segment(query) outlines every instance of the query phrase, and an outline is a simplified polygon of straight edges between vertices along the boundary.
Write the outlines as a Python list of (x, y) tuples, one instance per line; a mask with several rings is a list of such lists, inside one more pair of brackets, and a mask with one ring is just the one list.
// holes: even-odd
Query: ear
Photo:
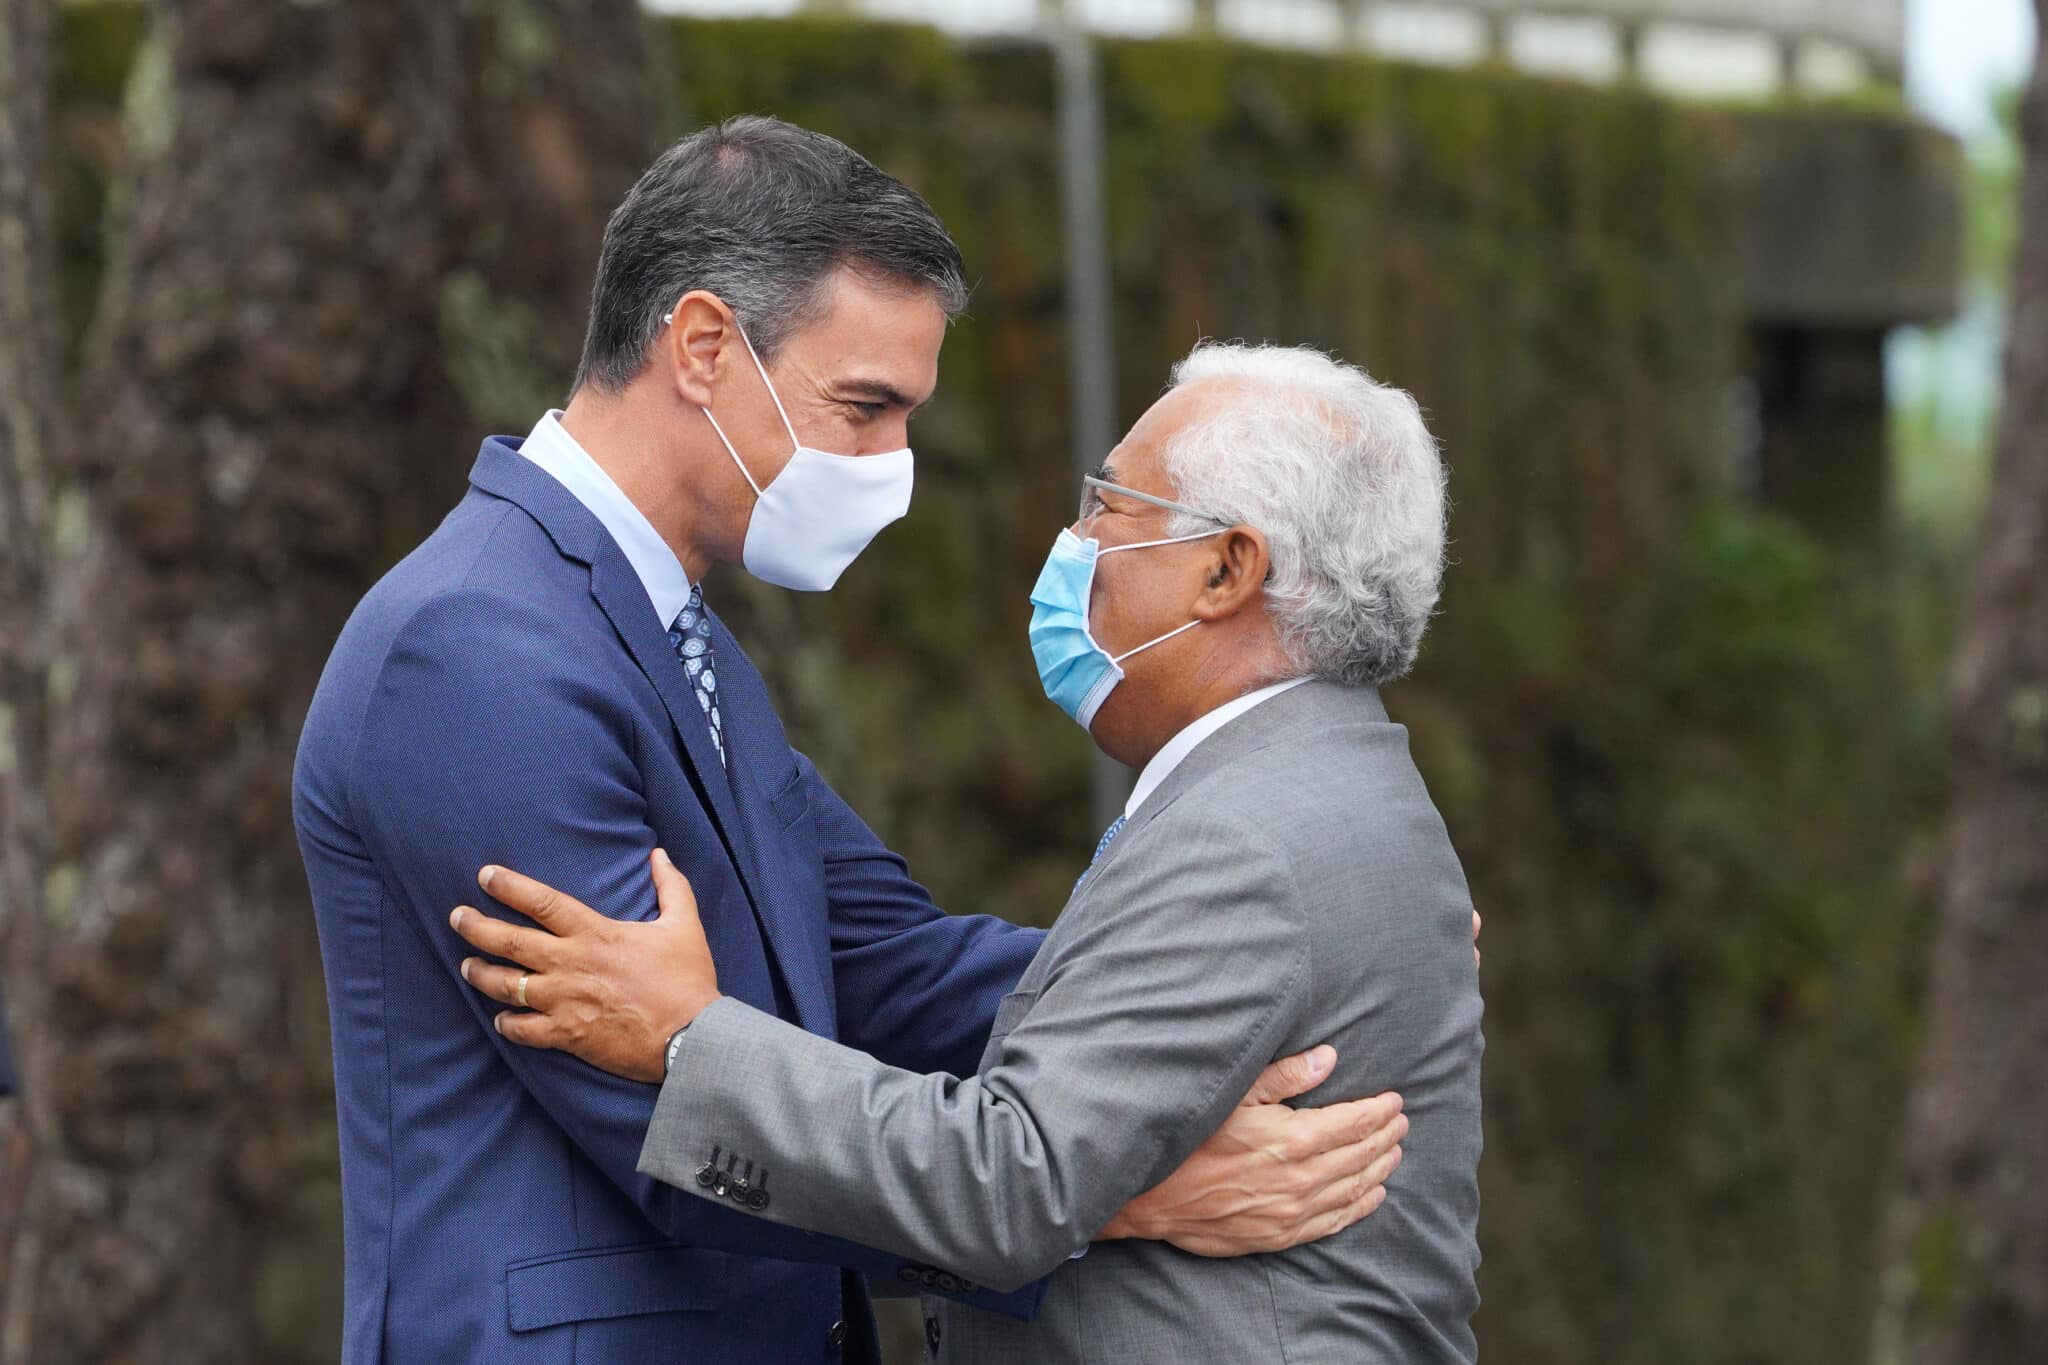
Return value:
[(1213, 622), (1232, 617), (1260, 603), (1270, 567), (1269, 547), (1262, 531), (1243, 525), (1230, 528), (1210, 544), (1214, 547), (1204, 566), (1208, 576), (1192, 610), (1197, 619)]
[(682, 296), (672, 314), (670, 325), (658, 346), (658, 356), (669, 366), (679, 396), (694, 406), (709, 408), (726, 348), (741, 344), (737, 324), (731, 309), (714, 294), (696, 289)]

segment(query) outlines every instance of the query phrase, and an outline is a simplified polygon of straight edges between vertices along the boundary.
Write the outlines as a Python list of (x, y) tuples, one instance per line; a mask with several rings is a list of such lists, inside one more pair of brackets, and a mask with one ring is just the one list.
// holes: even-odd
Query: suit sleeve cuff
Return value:
[[(770, 1055), (785, 1049), (833, 1045), (732, 997), (721, 997), (697, 1015), (684, 1035), (661, 1091), (638, 1161), (639, 1173), (705, 1199), (728, 1203), (739, 1212), (794, 1226), (775, 1197), (776, 1186), (758, 1169), (750, 1182), (746, 1162), (728, 1167), (734, 1154), (718, 1148), (713, 1131), (732, 1137), (716, 1116), (722, 1104), (762, 1100), (761, 1091), (748, 1080)], [(971, 1282), (954, 1273), (891, 1253), (875, 1251), (854, 1263), (874, 1281), (892, 1284), (898, 1293), (931, 1293), (1028, 1322), (1046, 1293), (1044, 1280), (1009, 1293)]]
[[(704, 1008), (677, 1037), (637, 1166), (640, 1173), (685, 1191), (698, 1188), (697, 1174), (704, 1164), (709, 1150), (700, 1139), (702, 1076), (730, 1056), (737, 1039), (771, 1022), (770, 1017), (731, 997), (723, 995)], [(693, 1094), (701, 1101), (692, 1105)]]

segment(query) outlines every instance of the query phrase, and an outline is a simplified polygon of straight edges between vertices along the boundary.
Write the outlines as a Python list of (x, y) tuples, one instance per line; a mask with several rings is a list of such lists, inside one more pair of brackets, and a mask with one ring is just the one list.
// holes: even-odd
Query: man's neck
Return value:
[(1129, 766), (1143, 770), (1173, 739), (1203, 717), (1241, 697), (1288, 678), (1292, 674), (1277, 646), (1270, 649), (1258, 649), (1253, 660), (1235, 659), (1226, 670), (1210, 675), (1206, 669), (1197, 668), (1195, 685), (1153, 711), (1154, 723), (1144, 737), (1143, 754), (1122, 760)]
[(1172, 773), (1213, 735), (1250, 709), (1305, 679), (1291, 679), (1250, 688), (1236, 697), (1211, 708), (1182, 727), (1143, 764), (1127, 802), (1126, 814), (1135, 814)]
[(582, 447), (650, 523), (675, 554), (691, 583), (699, 583), (715, 558), (701, 535), (707, 512), (691, 480), (679, 479), (662, 424), (648, 419), (628, 394), (607, 397), (585, 387), (573, 395), (560, 420), (565, 430)]

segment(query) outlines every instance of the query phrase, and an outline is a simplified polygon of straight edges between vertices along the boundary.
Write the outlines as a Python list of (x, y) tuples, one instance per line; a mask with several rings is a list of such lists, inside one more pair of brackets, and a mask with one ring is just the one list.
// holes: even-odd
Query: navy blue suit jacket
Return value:
[[(516, 866), (622, 919), (654, 916), (646, 855), (661, 845), (692, 881), (725, 993), (910, 1070), (972, 1075), (1000, 998), (1012, 989), (1043, 935), (989, 918), (948, 917), (787, 740), (759, 676), (721, 622), (713, 626), (729, 773), (640, 580), (595, 516), (505, 438), (485, 442), (465, 497), (433, 535), (367, 594), (339, 636), (299, 744), (293, 808), (319, 926), (333, 1031), (345, 1211), (347, 1364), (482, 1361), (497, 1365), (824, 1362), (872, 1355), (874, 1334), (859, 1276), (915, 1278), (899, 1257), (751, 1218), (652, 1181), (634, 1170), (658, 1088), (610, 1077), (564, 1055), (511, 1046), (491, 1026), (497, 1007), (459, 980), (465, 946), (446, 924), (453, 905), (483, 904), (473, 877), (488, 862)], [(962, 1300), (1024, 1316), (1039, 1297), (974, 1291)]]

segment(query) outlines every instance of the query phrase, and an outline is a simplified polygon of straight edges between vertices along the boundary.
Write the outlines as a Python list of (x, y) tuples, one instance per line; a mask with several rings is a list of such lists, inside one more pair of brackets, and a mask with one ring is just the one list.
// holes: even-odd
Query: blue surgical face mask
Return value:
[[(1046, 696), (1086, 729), (1123, 676), (1122, 661), (1201, 624), (1197, 619), (1114, 657), (1093, 639), (1089, 623), (1092, 586), (1100, 556), (1208, 538), (1224, 533), (1221, 529), (1192, 535), (1104, 548), (1092, 537), (1085, 540), (1062, 528), (1030, 597), (1034, 608), (1028, 633)], [(1144, 495), (1136, 495), (1176, 510), (1193, 511)]]

